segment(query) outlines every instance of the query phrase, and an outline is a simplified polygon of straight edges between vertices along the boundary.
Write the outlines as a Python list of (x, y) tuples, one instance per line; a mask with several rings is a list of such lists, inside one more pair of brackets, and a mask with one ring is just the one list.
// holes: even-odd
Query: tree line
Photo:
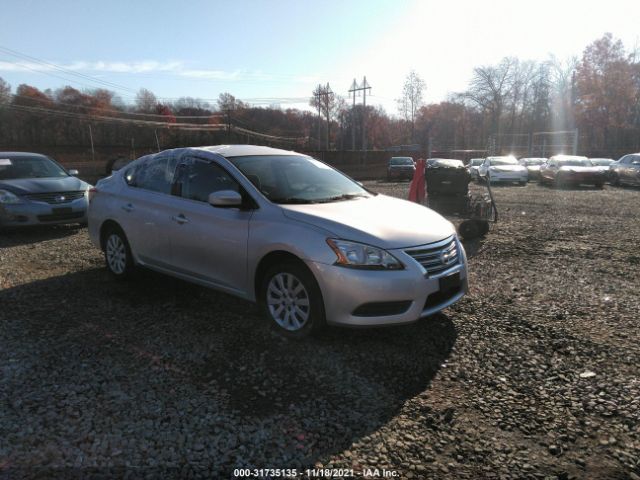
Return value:
[(424, 151), (428, 148), (443, 151), (486, 148), (491, 139), (507, 146), (510, 138), (521, 143), (537, 132), (578, 130), (583, 153), (606, 155), (640, 149), (640, 53), (627, 51), (621, 41), (607, 33), (586, 47), (581, 56), (562, 60), (552, 57), (545, 61), (529, 61), (507, 56), (497, 64), (475, 67), (467, 91), (451, 93), (444, 102), (424, 104), (423, 97), (427, 85), (414, 71), (408, 74), (399, 98), (397, 115), (391, 115), (379, 106), (350, 105), (326, 85), (313, 92), (309, 103), (313, 110), (274, 107), (254, 107), (225, 92), (212, 103), (197, 98), (185, 97), (165, 102), (146, 89), (140, 89), (131, 105), (127, 104), (114, 92), (100, 88), (81, 91), (70, 86), (44, 91), (23, 83), (14, 90), (0, 77), (0, 145), (25, 147), (77, 145), (128, 145), (133, 141), (146, 145), (160, 144), (164, 147), (231, 142), (264, 143), (310, 150), (320, 149), (359, 150), (365, 142), (368, 149), (382, 149), (395, 145), (418, 144)]

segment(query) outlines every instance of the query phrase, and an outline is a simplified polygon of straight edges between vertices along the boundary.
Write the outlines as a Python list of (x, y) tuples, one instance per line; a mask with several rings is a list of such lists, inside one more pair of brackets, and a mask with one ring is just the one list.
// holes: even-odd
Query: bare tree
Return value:
[(423, 101), (423, 92), (426, 87), (425, 83), (413, 69), (405, 79), (402, 96), (397, 101), (400, 114), (411, 126), (411, 141), (414, 141), (415, 126), (415, 122), (418, 111), (422, 105)]
[(4, 79), (0, 77), (0, 106), (5, 105), (9, 103), (11, 98), (11, 88), (10, 86)]
[(135, 102), (137, 112), (148, 113), (154, 113), (158, 102), (156, 96), (150, 91), (144, 88), (141, 88), (136, 95)]
[(506, 57), (496, 66), (484, 66), (475, 68), (473, 74), (469, 89), (466, 95), (469, 100), (490, 115), (491, 123), (490, 131), (496, 134), (500, 134), (500, 121), (508, 98), (512, 93), (512, 83), (515, 66), (519, 63), (516, 58)]
[(247, 104), (239, 100), (234, 96), (228, 92), (224, 92), (219, 95), (217, 102), (218, 110), (221, 111), (232, 111), (247, 108)]

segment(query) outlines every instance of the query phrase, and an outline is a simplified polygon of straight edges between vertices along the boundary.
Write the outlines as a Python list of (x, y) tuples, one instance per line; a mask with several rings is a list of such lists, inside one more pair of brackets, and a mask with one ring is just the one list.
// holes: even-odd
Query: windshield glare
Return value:
[(596, 166), (609, 166), (614, 161), (611, 159), (590, 159), (591, 163)]
[(26, 179), (37, 178), (55, 178), (68, 176), (67, 172), (54, 162), (48, 158), (44, 157), (11, 157), (0, 160), (0, 180)]
[(493, 158), (489, 159), (489, 163), (491, 166), (506, 165), (518, 165), (518, 163), (516, 159), (511, 157), (505, 157), (501, 158)]
[(558, 160), (558, 165), (562, 167), (565, 166), (580, 166), (584, 167), (589, 166), (593, 166), (592, 162), (590, 160), (586, 159), (580, 160), (582, 159), (573, 159), (569, 160)]
[(266, 198), (275, 203), (285, 204), (298, 203), (317, 203), (346, 200), (353, 198), (372, 196), (368, 191), (352, 180), (326, 164), (307, 156), (265, 156), (256, 156), (233, 157), (229, 159)]

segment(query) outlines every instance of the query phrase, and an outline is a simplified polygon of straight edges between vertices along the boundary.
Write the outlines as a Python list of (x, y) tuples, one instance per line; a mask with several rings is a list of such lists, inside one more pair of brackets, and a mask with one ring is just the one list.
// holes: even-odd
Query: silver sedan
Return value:
[(89, 208), (89, 232), (93, 243), (104, 251), (107, 267), (115, 277), (125, 277), (138, 265), (258, 302), (275, 327), (289, 336), (303, 336), (316, 331), (328, 323), (355, 326), (387, 325), (408, 323), (433, 314), (461, 299), (467, 290), (466, 256), (452, 223), (424, 206), (374, 193), (328, 165), (303, 154), (259, 146), (237, 145), (168, 150), (139, 159), (95, 185)]

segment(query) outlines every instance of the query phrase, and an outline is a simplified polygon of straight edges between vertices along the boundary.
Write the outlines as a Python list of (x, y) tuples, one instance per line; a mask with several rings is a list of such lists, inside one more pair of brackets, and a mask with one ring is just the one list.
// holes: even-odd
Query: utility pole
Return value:
[(226, 111), (226, 120), (227, 126), (226, 131), (227, 129), (227, 141), (228, 145), (230, 143), (231, 129), (231, 109), (227, 108)]
[(92, 161), (95, 161), (95, 156), (94, 145), (93, 141), (91, 125), (90, 124), (88, 125), (89, 129), (89, 133), (91, 146), (92, 156)]
[(331, 89), (328, 82), (325, 87), (319, 84), (314, 93), (318, 107), (318, 151), (321, 147), (321, 108), (324, 108), (326, 116), (327, 126), (327, 133), (325, 149), (329, 151), (330, 122), (330, 98), (334, 93)]
[(318, 84), (316, 91), (314, 93), (315, 98), (316, 96), (316, 101), (318, 109), (318, 117), (317, 140), (317, 148), (319, 152), (321, 149), (321, 123), (320, 119), (321, 115), (321, 100), (322, 92), (323, 88), (321, 84)]
[(355, 80), (355, 78), (349, 91), (349, 92), (353, 92), (352, 129), (352, 149), (355, 150), (355, 100), (356, 92), (363, 91), (363, 103), (362, 126), (362, 150), (366, 150), (366, 92), (372, 88), (368, 83), (365, 75), (361, 86), (358, 86)]
[(363, 106), (362, 129), (362, 144), (363, 150), (365, 153), (367, 149), (366, 134), (366, 97), (367, 89), (371, 89), (366, 80), (366, 76), (364, 76), (363, 82), (360, 88), (363, 92)]
[(351, 113), (351, 121), (352, 141), (352, 146), (351, 150), (355, 152), (355, 110), (356, 94), (358, 87), (358, 85), (354, 77), (353, 82), (348, 92), (353, 93), (353, 105)]

